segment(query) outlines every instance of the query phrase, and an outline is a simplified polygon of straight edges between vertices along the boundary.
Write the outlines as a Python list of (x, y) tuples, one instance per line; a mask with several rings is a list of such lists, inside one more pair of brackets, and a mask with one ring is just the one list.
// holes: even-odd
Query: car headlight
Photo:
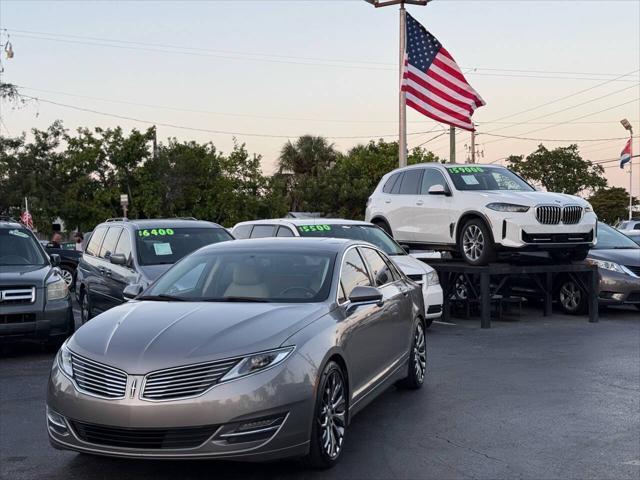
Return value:
[(522, 205), (506, 203), (491, 203), (485, 206), (493, 210), (501, 212), (510, 212), (523, 213), (528, 211), (530, 207)]
[(258, 372), (274, 366), (281, 363), (294, 351), (295, 347), (292, 346), (272, 351), (259, 353), (245, 357), (239, 362), (226, 374), (219, 380), (221, 382), (238, 378)]
[(603, 269), (614, 271), (618, 273), (625, 274), (634, 277), (638, 276), (630, 270), (624, 266), (614, 262), (604, 260), (590, 259), (586, 259), (587, 263), (589, 263)]
[(47, 301), (63, 299), (67, 297), (68, 293), (68, 287), (65, 281), (61, 279), (59, 279), (52, 282), (47, 285)]
[(438, 275), (436, 271), (428, 272), (425, 276), (425, 283), (427, 286), (431, 286), (438, 285), (439, 283), (439, 279)]
[(67, 343), (66, 340), (60, 349), (57, 356), (57, 361), (59, 367), (65, 375), (72, 379), (73, 377), (73, 370), (71, 354), (70, 350), (67, 347)]

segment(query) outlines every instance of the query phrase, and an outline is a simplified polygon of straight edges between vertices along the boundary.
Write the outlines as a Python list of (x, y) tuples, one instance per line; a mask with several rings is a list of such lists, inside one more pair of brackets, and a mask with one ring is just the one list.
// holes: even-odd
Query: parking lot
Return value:
[(536, 310), (525, 309), (521, 316), (494, 322), (492, 330), (481, 330), (478, 320), (453, 320), (456, 325), (433, 324), (428, 336), (430, 372), (424, 389), (414, 392), (390, 389), (353, 420), (341, 462), (330, 472), (308, 472), (295, 462), (272, 464), (242, 464), (210, 461), (174, 462), (109, 459), (55, 450), (49, 446), (44, 421), (45, 386), (54, 354), (35, 346), (12, 347), (2, 354), (0, 372), (0, 478), (14, 480), (36, 478), (56, 479), (273, 478), (582, 478), (639, 478), (640, 469), (640, 316), (636, 309), (612, 309), (601, 312), (601, 322), (589, 325), (585, 317), (573, 317), (556, 314), (543, 319)]

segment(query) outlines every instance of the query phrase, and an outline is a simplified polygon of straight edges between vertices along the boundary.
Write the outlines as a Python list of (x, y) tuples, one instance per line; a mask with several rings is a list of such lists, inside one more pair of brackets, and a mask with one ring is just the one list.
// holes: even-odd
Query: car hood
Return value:
[(392, 260), (405, 275), (423, 275), (432, 271), (433, 271), (433, 268), (421, 261), (409, 255), (396, 255), (390, 257)]
[(43, 286), (46, 279), (53, 269), (50, 265), (2, 265), (0, 268), (0, 285), (35, 285), (39, 287)]
[(327, 304), (228, 303), (133, 301), (114, 308), (96, 317), (84, 325), (73, 335), (68, 345), (71, 350), (96, 361), (119, 368), (130, 374), (144, 374), (159, 369), (237, 356), (279, 347), (290, 336), (328, 311)]
[(541, 204), (548, 204), (561, 206), (569, 204), (576, 204), (585, 207), (590, 203), (579, 197), (567, 194), (535, 191), (527, 192), (491, 191), (483, 191), (481, 192), (476, 191), (471, 192), (475, 198), (479, 194), (487, 198), (487, 201), (495, 201), (513, 203), (522, 205), (533, 206)]
[(640, 267), (640, 248), (638, 249), (594, 249), (590, 250), (588, 257), (589, 258), (614, 262), (623, 265), (638, 267)]

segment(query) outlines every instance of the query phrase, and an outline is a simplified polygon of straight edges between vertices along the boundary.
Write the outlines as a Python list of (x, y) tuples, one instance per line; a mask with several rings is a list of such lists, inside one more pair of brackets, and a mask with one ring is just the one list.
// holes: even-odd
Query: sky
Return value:
[[(372, 139), (396, 140), (398, 124), (398, 7), (374, 8), (363, 0), (147, 1), (56, 1), (0, 0), (0, 36), (3, 44), (9, 35), (16, 56), (3, 60), (2, 81), (18, 85), (22, 93), (41, 99), (16, 110), (2, 104), (0, 133), (14, 136), (34, 128), (44, 129), (58, 118), (70, 129), (101, 126), (144, 129), (156, 123), (159, 141), (173, 136), (181, 140), (212, 141), (218, 149), (229, 152), (235, 138), (251, 151), (262, 155), (265, 174), (272, 172), (283, 143), (302, 134), (325, 135), (341, 152)], [(501, 162), (507, 155), (532, 153), (540, 142), (549, 148), (577, 143), (584, 158), (599, 162), (617, 158), (628, 134), (618, 122), (627, 117), (640, 135), (640, 0), (617, 1), (435, 0), (426, 6), (408, 6), (408, 11), (446, 47), (488, 104), (476, 111), (478, 163)], [(449, 158), (449, 142), (446, 127), (408, 110), (408, 148), (421, 145), (444, 158)], [(613, 162), (603, 164), (610, 185), (629, 187), (629, 175)], [(457, 161), (466, 160), (469, 132), (457, 131)], [(640, 157), (635, 161), (633, 193), (640, 194)], [(633, 153), (640, 153), (640, 141), (636, 138)]]

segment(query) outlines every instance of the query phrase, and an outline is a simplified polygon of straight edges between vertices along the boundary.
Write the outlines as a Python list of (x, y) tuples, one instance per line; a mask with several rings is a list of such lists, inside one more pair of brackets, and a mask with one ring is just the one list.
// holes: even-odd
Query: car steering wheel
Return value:
[(301, 286), (293, 286), (287, 288), (280, 292), (279, 296), (286, 296), (288, 293), (293, 292), (297, 290), (301, 291), (309, 297), (312, 297), (316, 295), (316, 292), (309, 288)]

